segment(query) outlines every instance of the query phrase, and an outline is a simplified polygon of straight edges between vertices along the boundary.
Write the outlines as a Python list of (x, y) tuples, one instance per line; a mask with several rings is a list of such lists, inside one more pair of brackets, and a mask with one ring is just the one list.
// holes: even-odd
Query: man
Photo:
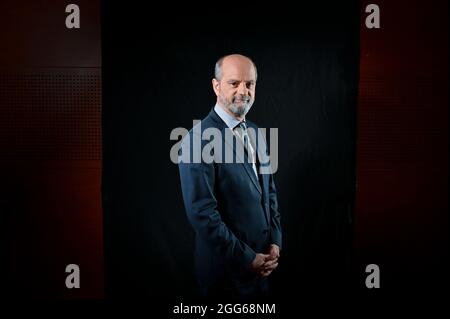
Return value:
[[(261, 151), (265, 145), (265, 140), (257, 135), (252, 137), (248, 132), (257, 130), (256, 125), (246, 120), (246, 115), (254, 102), (257, 73), (255, 64), (247, 57), (236, 54), (222, 57), (216, 64), (215, 77), (212, 81), (213, 89), (217, 97), (216, 105), (206, 118), (201, 121), (200, 132), (194, 127), (184, 139), (182, 145), (181, 154), (179, 164), (182, 192), (188, 218), (196, 233), (196, 247), (195, 258), (198, 281), (202, 294), (207, 297), (236, 297), (240, 299), (249, 299), (268, 296), (268, 287), (267, 278), (278, 265), (281, 243), (281, 231), (276, 192), (272, 173), (262, 169), (265, 164)], [(229, 162), (222, 159), (211, 161), (193, 161), (194, 140), (201, 137), (207, 129), (215, 129), (221, 132), (221, 141), (226, 151), (232, 145), (234, 153), (238, 157), (236, 142), (244, 146), (243, 161)], [(232, 143), (226, 140), (227, 130), (236, 140)], [(201, 150), (208, 141), (201, 140)]]

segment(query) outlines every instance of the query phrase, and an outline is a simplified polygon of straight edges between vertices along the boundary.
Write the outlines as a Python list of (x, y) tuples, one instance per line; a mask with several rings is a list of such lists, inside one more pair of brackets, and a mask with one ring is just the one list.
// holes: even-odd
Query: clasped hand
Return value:
[(280, 256), (280, 250), (278, 246), (273, 243), (269, 248), (268, 254), (258, 253), (257, 252), (256, 256), (251, 265), (252, 270), (256, 273), (262, 277), (267, 277), (275, 270), (278, 265), (278, 260)]

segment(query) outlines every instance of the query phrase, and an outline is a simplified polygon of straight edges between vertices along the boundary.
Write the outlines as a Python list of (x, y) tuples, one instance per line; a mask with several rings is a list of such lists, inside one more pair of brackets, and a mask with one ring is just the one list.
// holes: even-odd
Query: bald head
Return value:
[(247, 68), (251, 68), (254, 70), (255, 80), (257, 79), (257, 69), (255, 64), (250, 58), (243, 55), (237, 54), (227, 55), (222, 57), (216, 62), (215, 67), (215, 78), (219, 81), (222, 79), (223, 73), (228, 71), (231, 69), (241, 68), (239, 69)]

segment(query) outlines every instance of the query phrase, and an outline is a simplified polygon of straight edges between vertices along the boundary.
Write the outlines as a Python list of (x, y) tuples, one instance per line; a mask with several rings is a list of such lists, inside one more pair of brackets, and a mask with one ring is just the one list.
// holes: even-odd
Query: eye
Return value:
[(238, 82), (232, 82), (230, 83), (233, 88), (234, 86), (234, 88), (238, 86)]
[(255, 84), (251, 82), (247, 82), (249, 83), (246, 83), (246, 87), (249, 89), (253, 87), (254, 85)]

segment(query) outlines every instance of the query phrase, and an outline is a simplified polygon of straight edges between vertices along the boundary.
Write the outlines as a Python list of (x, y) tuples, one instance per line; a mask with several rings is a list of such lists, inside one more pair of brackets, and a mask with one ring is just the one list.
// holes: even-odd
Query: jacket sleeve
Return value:
[(208, 164), (202, 161), (199, 163), (189, 163), (179, 162), (179, 168), (182, 193), (188, 219), (195, 231), (197, 235), (214, 247), (218, 248), (224, 255), (229, 260), (247, 269), (256, 256), (256, 253), (245, 243), (237, 238), (222, 220), (217, 208), (217, 201), (214, 192), (215, 174), (214, 163)]

